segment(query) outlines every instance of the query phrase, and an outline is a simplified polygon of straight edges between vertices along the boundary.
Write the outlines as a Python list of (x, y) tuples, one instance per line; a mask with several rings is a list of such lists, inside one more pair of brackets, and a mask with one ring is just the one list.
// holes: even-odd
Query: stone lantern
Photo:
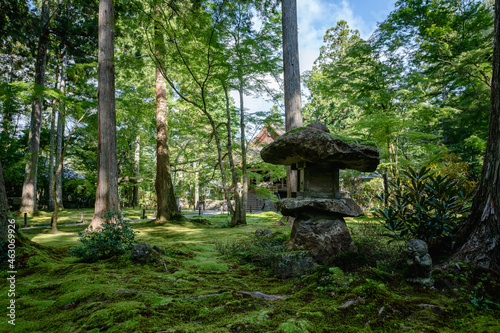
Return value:
[(274, 164), (291, 165), (293, 169), (297, 170), (297, 191), (294, 197), (284, 199), (279, 202), (279, 207), (282, 215), (295, 217), (290, 240), (290, 250), (308, 250), (316, 262), (323, 264), (327, 263), (329, 258), (341, 252), (357, 250), (344, 221), (345, 216), (355, 217), (363, 215), (362, 210), (353, 200), (345, 197), (339, 190), (339, 169), (352, 169), (365, 172), (371, 172), (375, 171), (379, 163), (378, 149), (367, 146), (347, 143), (331, 136), (326, 126), (321, 123), (313, 123), (304, 128), (295, 129), (284, 134), (261, 151), (261, 157), (266, 162)]
[(292, 170), (297, 170), (297, 180), (296, 189), (297, 187), (296, 197), (300, 199), (309, 198), (319, 198), (340, 199), (342, 195), (339, 190), (339, 170), (334, 163), (314, 163), (303, 161), (292, 164)]

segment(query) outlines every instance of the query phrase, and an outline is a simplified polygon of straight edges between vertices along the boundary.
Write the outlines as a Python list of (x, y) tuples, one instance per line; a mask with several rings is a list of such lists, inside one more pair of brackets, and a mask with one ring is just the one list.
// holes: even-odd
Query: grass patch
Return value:
[[(256, 229), (270, 228), (273, 233), (290, 234), (290, 227), (275, 225), (282, 215), (274, 213), (248, 214), (248, 226), (227, 228), (228, 216), (204, 216), (211, 225), (187, 221), (157, 225), (147, 221), (132, 221), (138, 240), (158, 246), (166, 252), (163, 256), (168, 272), (163, 265), (140, 265), (132, 263), (128, 254), (89, 264), (80, 262), (66, 253), (67, 249), (79, 245), (77, 232), (86, 226), (61, 227), (61, 234), (46, 234), (43, 229), (28, 229), (24, 234), (36, 244), (16, 249), (16, 326), (0, 325), (0, 332), (313, 332), (387, 332), (401, 330), (412, 332), (495, 332), (500, 330), (500, 311), (494, 304), (499, 304), (500, 286), (499, 277), (463, 268), (456, 272), (435, 272), (436, 289), (429, 289), (408, 285), (401, 276), (398, 265), (398, 244), (387, 244), (378, 225), (371, 218), (347, 219), (348, 225), (362, 257), (358, 265), (332, 268), (323, 266), (310, 275), (297, 279), (279, 280), (273, 276), (271, 270), (236, 256), (223, 255), (216, 250), (216, 242), (240, 244), (253, 238)], [(237, 291), (258, 292), (288, 297), (284, 300), (266, 300), (239, 293)], [(68, 211), (68, 219), (78, 219), (78, 211)], [(1, 297), (0, 306), (6, 309), (8, 297)], [(2, 283), (0, 293), (7, 295), (8, 287)], [(0, 278), (5, 281), (7, 274), (5, 270), (0, 273)]]

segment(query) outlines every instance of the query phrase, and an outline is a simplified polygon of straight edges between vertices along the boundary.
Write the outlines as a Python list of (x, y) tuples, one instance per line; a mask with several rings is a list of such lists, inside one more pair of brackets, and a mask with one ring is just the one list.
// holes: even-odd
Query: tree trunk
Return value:
[[(64, 112), (58, 111), (57, 132), (56, 158), (56, 163), (59, 163), (61, 156), (64, 134), (65, 121), (65, 117)], [(63, 203), (62, 190), (62, 184), (63, 172), (61, 171), (55, 179), (56, 181), (56, 198), (59, 209), (64, 209)], [(65, 106), (60, 106), (63, 107)]]
[[(298, 44), (297, 11), (296, 0), (282, 0), (283, 55), (284, 73), (285, 112), (285, 122), (286, 132), (296, 128), (301, 127), (303, 123), (301, 106), (300, 75)], [(297, 191), (296, 184), (297, 175), (295, 171), (291, 169), (291, 165), (286, 167), (287, 175), (287, 197), (292, 197), (292, 194)], [(293, 217), (286, 217), (287, 221), (293, 223)]]
[[(208, 119), (210, 123), (216, 143), (218, 156), (218, 161), (219, 167), (221, 174), (222, 184), (222, 188), (224, 193), (224, 197), (226, 201), (227, 208), (229, 212), (234, 212), (231, 201), (228, 188), (223, 160), (223, 156), (222, 151), (221, 142), (218, 134), (217, 127), (213, 118), (207, 110), (205, 108), (201, 109)], [(232, 214), (233, 219), (234, 214)]]
[[(50, 194), (52, 198), (52, 202), (54, 203), (54, 207), (51, 219), (51, 229), (48, 233), (58, 233), (57, 225), (58, 217), (58, 213), (60, 209), (63, 209), (59, 204), (57, 189), (58, 178), (62, 172), (64, 164), (64, 156), (66, 148), (60, 149), (62, 145), (62, 141), (61, 144), (58, 144), (58, 157), (56, 160), (57, 164), (57, 168), (51, 183), (50, 184), (51, 189)], [(70, 136), (69, 134), (68, 141), (69, 141)]]
[(194, 162), (193, 163), (193, 167), (196, 171), (195, 172), (194, 194), (194, 201), (195, 209), (198, 209), (199, 207), (199, 171), (197, 171), (198, 163)]
[(241, 219), (246, 213), (242, 211), (241, 200), (240, 195), (238, 189), (238, 179), (234, 163), (234, 160), (232, 150), (232, 144), (231, 119), (231, 113), (229, 101), (229, 97), (227, 87), (224, 83), (223, 85), (225, 96), (226, 101), (227, 133), (227, 145), (228, 157), (230, 166), (230, 170), (232, 178), (232, 183), (234, 202), (234, 208), (230, 205), (230, 201), (228, 196), (228, 210), (231, 215), (231, 221), (228, 225), (232, 227), (239, 225), (243, 225), (247, 222)]
[(50, 189), (52, 181), (54, 175), (55, 153), (55, 139), (56, 133), (55, 135), (56, 130), (55, 126), (56, 110), (55, 112), (56, 102), (54, 98), (53, 105), (53, 109), (51, 113), (51, 122), (50, 135), (49, 158), (49, 173), (48, 177), (49, 189), (49, 199), (48, 206), (49, 210), (54, 210), (54, 204), (53, 199), (51, 194), (50, 196)]
[(459, 229), (455, 237), (458, 247), (450, 262), (465, 262), (481, 268), (488, 269), (493, 268), (500, 269), (500, 141), (500, 0), (495, 0), (495, 33), (493, 63), (493, 75), (491, 89), (491, 100), (488, 138), (486, 152), (479, 186), (473, 200), (472, 211), (469, 217)]
[(97, 163), (98, 171), (96, 196), (94, 217), (88, 229), (92, 230), (101, 226), (104, 220), (104, 216), (108, 212), (119, 214), (119, 203), (117, 173), (116, 128), (115, 91), (114, 62), (114, 9), (112, 0), (99, 0), (99, 36), (98, 41), (99, 45), (98, 60), (99, 67), (98, 72), (98, 154)]
[(133, 193), (132, 206), (135, 207), (139, 205), (139, 187), (137, 183), (140, 176), (140, 148), (141, 144), (140, 139), (140, 135), (137, 135), (136, 138), (135, 144), (134, 165), (134, 180)]
[(51, 188), (50, 193), (53, 199), (54, 205), (54, 209), (52, 214), (51, 223), (51, 228), (50, 233), (58, 233), (57, 226), (58, 212), (61, 208), (58, 203), (56, 199), (57, 194), (56, 185), (59, 174), (63, 171), (64, 157), (71, 137), (74, 131), (78, 125), (85, 117), (86, 113), (80, 117), (80, 118), (73, 126), (67, 137), (65, 144), (62, 147), (61, 153), (57, 162), (57, 168), (54, 176), (50, 185)]
[[(63, 110), (64, 111), (58, 110), (57, 130), (57, 134), (56, 157), (56, 161), (57, 165), (61, 159), (62, 154), (64, 133), (65, 123), (65, 114), (64, 109)], [(54, 174), (55, 180), (55, 195), (56, 193), (55, 199), (57, 202), (57, 206), (59, 210), (64, 209), (62, 193), (63, 172), (64, 164), (64, 160), (61, 162), (63, 163), (61, 172), (58, 173), (56, 177)], [(64, 105), (59, 107), (64, 108)]]
[[(165, 79), (162, 74), (159, 66), (157, 64), (156, 71), (156, 99), (157, 143), (156, 155), (157, 157), (157, 169), (155, 185), (157, 200), (157, 212), (156, 223), (161, 223), (169, 220), (174, 213), (179, 213), (179, 211), (176, 200), (171, 176), (169, 151), (168, 142), (167, 92)], [(155, 22), (155, 51), (157, 59), (161, 61), (165, 59), (166, 50), (161, 29), (158, 25), (159, 23)]]
[[(56, 161), (57, 164), (61, 158), (61, 153), (64, 140), (65, 120), (66, 111), (65, 110), (65, 104), (60, 102), (57, 118), (57, 130)], [(56, 178), (56, 198), (59, 209), (64, 209), (62, 188), (63, 180), (64, 160), (63, 165), (61, 171)], [(61, 69), (61, 78), (60, 89), (63, 94), (65, 94), (66, 83), (65, 76), (65, 71), (67, 63), (67, 58), (66, 49), (63, 52), (63, 57)]]
[(49, 31), (48, 27), (49, 17), (49, 0), (44, 0), (42, 4), (41, 21), (40, 26), (41, 30), (38, 45), (37, 55), (35, 69), (35, 93), (33, 98), (28, 147), (28, 160), (25, 169), (25, 175), (22, 192), (22, 197), (20, 213), (26, 213), (33, 214), (38, 212), (37, 205), (37, 170), (40, 141), (40, 136), (42, 119), (43, 97), (43, 89), (45, 81), (45, 75), (47, 51), (49, 42), (48, 37)]
[[(297, 11), (296, 0), (282, 0), (282, 7), (283, 48), (284, 78), (285, 106), (286, 132), (303, 125), (301, 105), (300, 78), (299, 57), (298, 48)], [(296, 192), (296, 172), (292, 170), (290, 166), (287, 166), (287, 196), (291, 197), (293, 192)]]
[(285, 102), (286, 130), (288, 131), (302, 126), (303, 124), (301, 105), (300, 76), (298, 43), (297, 12), (296, 0), (282, 0), (282, 12), (283, 17), (282, 21), (283, 33), (283, 51)]
[[(55, 97), (52, 102), (51, 122), (50, 131), (49, 159), (49, 178), (48, 176), (49, 184), (49, 201), (48, 206), (49, 210), (54, 210), (54, 205), (53, 198), (51, 194), (51, 187), (52, 181), (54, 174), (54, 167), (56, 158), (55, 155), (56, 128), (56, 116), (57, 112), (56, 110), (57, 104), (57, 100)], [(55, 88), (56, 90), (60, 85), (60, 67), (58, 66), (56, 71)]]
[(246, 224), (247, 199), (248, 195), (247, 171), (246, 146), (245, 120), (244, 103), (244, 88), (242, 76), (240, 73), (239, 99), (240, 97), (240, 121), (241, 143), (242, 172), (242, 177), (241, 202), (241, 214), (240, 218), (242, 222), (242, 224)]

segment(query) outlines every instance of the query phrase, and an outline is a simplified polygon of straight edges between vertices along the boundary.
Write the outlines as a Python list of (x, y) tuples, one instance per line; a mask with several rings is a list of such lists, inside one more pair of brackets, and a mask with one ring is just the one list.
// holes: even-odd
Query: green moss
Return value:
[(289, 319), (285, 322), (280, 324), (278, 328), (278, 332), (289, 333), (306, 333), (311, 332), (312, 328), (313, 328), (311, 324), (306, 320)]
[(337, 134), (331, 133), (327, 133), (331, 136), (336, 139), (343, 141), (347, 143), (358, 145), (364, 145), (372, 147), (377, 148), (376, 144), (374, 141), (358, 138), (353, 137), (349, 137)]
[[(377, 148), (376, 143), (373, 141), (360, 138), (353, 137), (349, 137), (333, 133), (330, 132), (329, 135), (334, 138), (350, 144), (360, 145), (364, 145), (372, 147)], [(300, 131), (306, 129), (306, 127), (298, 127), (287, 132), (283, 135), (286, 135)]]
[[(500, 310), (493, 308), (489, 310), (476, 308), (471, 301), (475, 298), (498, 302), (498, 277), (491, 275), (478, 275), (464, 268), (458, 272), (435, 273), (437, 288), (433, 290), (407, 285), (394, 264), (398, 249), (363, 233), (355, 232), (353, 237), (358, 246), (364, 244), (378, 260), (367, 260), (365, 267), (350, 271), (335, 267), (322, 267), (309, 276), (282, 281), (275, 278), (270, 269), (220, 254), (215, 248), (215, 240), (240, 241), (251, 238), (257, 228), (267, 228), (288, 235), (291, 228), (274, 225), (280, 216), (274, 212), (248, 215), (248, 225), (240, 228), (216, 228), (187, 221), (154, 226), (146, 221), (133, 222), (134, 228), (140, 232), (136, 238), (166, 250), (162, 257), (168, 268), (133, 264), (127, 255), (91, 264), (80, 263), (65, 253), (66, 248), (78, 245), (75, 230), (58, 235), (43, 234), (39, 229), (28, 236), (48, 246), (37, 245), (17, 249), (19, 269), (16, 278), (16, 325), (11, 332), (150, 332), (162, 331), (183, 332), (388, 332), (402, 330), (407, 332), (495, 332), (499, 330)], [(286, 300), (271, 301), (239, 294), (235, 291), (259, 291), (265, 294), (287, 296)], [(225, 220), (227, 216), (203, 216), (215, 225)], [(349, 219), (349, 228), (356, 228), (358, 219)], [(185, 300), (189, 298), (213, 294), (218, 295), (195, 300)], [(7, 286), (0, 284), (0, 293), (7, 296)], [(5, 297), (0, 299), (0, 307), (7, 305)], [(5, 278), (7, 273), (2, 271), (0, 277)]]
[(302, 127), (298, 127), (288, 131), (284, 134), (282, 135), (285, 135), (297, 132), (305, 129), (306, 127), (304, 126)]

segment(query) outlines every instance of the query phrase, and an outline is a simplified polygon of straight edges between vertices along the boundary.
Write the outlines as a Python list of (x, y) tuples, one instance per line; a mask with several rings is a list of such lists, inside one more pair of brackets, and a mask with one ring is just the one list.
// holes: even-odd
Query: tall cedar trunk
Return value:
[(47, 57), (49, 26), (48, 28), (49, 16), (49, 0), (44, 0), (42, 4), (41, 21), (41, 29), (39, 38), (35, 70), (35, 87), (36, 91), (35, 96), (32, 102), (32, 109), (28, 147), (28, 160), (25, 169), (25, 175), (22, 192), (22, 198), (20, 210), (21, 213), (28, 213), (32, 214), (37, 212), (37, 170), (40, 141), (43, 101), (43, 93), (41, 90), (44, 86), (45, 80), (46, 58)]
[(460, 261), (469, 263), (475, 266), (487, 269), (492, 268), (500, 269), (500, 141), (500, 0), (495, 0), (495, 32), (493, 62), (493, 73), (491, 89), (491, 100), (488, 138), (486, 152), (479, 186), (474, 197), (471, 214), (458, 231), (456, 238), (458, 249), (451, 259), (452, 262)]
[(7, 233), (8, 233), (7, 229), (8, 221), (11, 216), (9, 209), (6, 191), (5, 186), (1, 161), (0, 162), (0, 242), (7, 241)]
[(140, 139), (140, 135), (136, 136), (135, 144), (134, 165), (134, 180), (133, 193), (132, 206), (135, 207), (139, 205), (139, 187), (137, 183), (140, 175), (140, 146), (141, 144)]
[[(51, 229), (48, 233), (58, 233), (57, 225), (58, 219), (58, 211), (63, 208), (59, 206), (59, 202), (57, 199), (57, 180), (62, 172), (63, 168), (64, 157), (66, 146), (60, 150), (58, 154), (58, 158), (56, 159), (57, 167), (53, 178), (50, 184), (50, 190), (49, 195), (52, 199), (54, 206), (52, 215), (51, 220)], [(62, 146), (62, 142), (58, 147), (58, 148)], [(69, 141), (70, 134), (67, 140)]]
[[(157, 161), (157, 169), (155, 185), (157, 200), (157, 214), (156, 223), (164, 222), (171, 219), (173, 213), (179, 213), (171, 177), (169, 149), (168, 142), (167, 92), (165, 79), (162, 74), (159, 66), (157, 64), (156, 71), (156, 99), (157, 145), (156, 153)], [(158, 25), (159, 23), (155, 22), (155, 50), (158, 61), (164, 61), (166, 52), (165, 46), (161, 29)]]
[[(284, 78), (286, 131), (303, 126), (301, 104), (300, 79), (299, 57), (298, 48), (297, 11), (296, 0), (282, 0), (282, 7), (283, 48)], [(292, 170), (290, 166), (287, 166), (287, 196), (291, 198), (292, 192), (296, 192), (296, 172)]]
[[(222, 186), (229, 211), (232, 211), (232, 206), (229, 194), (223, 161), (223, 157), (221, 143), (215, 122), (213, 118), (207, 109), (207, 103), (206, 99), (208, 90), (206, 83), (210, 75), (207, 72), (206, 80), (201, 83), (193, 74), (189, 66), (185, 63), (186, 67), (190, 72), (193, 79), (199, 84), (202, 103), (199, 104), (190, 100), (176, 89), (174, 82), (167, 77), (167, 80), (170, 86), (178, 93), (181, 98), (199, 108), (208, 119), (213, 132), (213, 137), (217, 145), (218, 161), (219, 168), (221, 172)], [(175, 52), (183, 58), (183, 53), (174, 42)], [(211, 59), (211, 53), (208, 56), (208, 64), (210, 68), (215, 67)], [(159, 59), (155, 54), (155, 59), (158, 65)], [(166, 76), (166, 72), (162, 69), (162, 73)], [(173, 37), (171, 34), (169, 37)]]
[[(282, 0), (283, 55), (284, 71), (285, 114), (286, 131), (303, 126), (301, 105), (300, 76), (298, 45), (297, 11), (296, 0)], [(290, 166), (286, 166), (287, 182), (287, 197), (292, 197), (292, 193), (297, 191), (296, 185), (297, 179), (296, 171), (292, 170)], [(293, 217), (285, 217), (288, 221), (293, 223)], [(296, 226), (294, 223), (294, 230)]]
[[(52, 104), (51, 120), (50, 135), (49, 158), (49, 178), (48, 176), (49, 182), (49, 205), (48, 203), (49, 210), (54, 210), (54, 203), (52, 195), (50, 195), (50, 190), (54, 174), (55, 154), (55, 147), (56, 125), (55, 127), (56, 119), (56, 107), (57, 103), (55, 97)], [(57, 90), (57, 79), (56, 81), (56, 88)]]
[[(57, 137), (56, 154), (56, 166), (61, 158), (62, 154), (64, 133), (65, 123), (65, 111), (60, 109), (65, 107), (61, 105), (58, 113), (57, 128), (57, 132), (56, 139)], [(57, 202), (58, 209), (64, 209), (63, 203), (62, 192), (62, 182), (63, 172), (61, 171), (55, 178), (55, 188), (56, 194), (55, 198)], [(62, 167), (64, 168), (64, 163)]]
[(242, 224), (246, 224), (247, 199), (248, 195), (247, 170), (246, 147), (245, 119), (244, 106), (244, 99), (243, 80), (241, 74), (240, 75), (239, 97), (240, 99), (240, 121), (241, 143), (242, 172), (242, 178), (241, 203), (241, 210), (242, 214), (240, 217)]
[(98, 152), (97, 165), (98, 169), (95, 208), (94, 216), (91, 223), (88, 228), (90, 230), (100, 227), (107, 212), (119, 214), (119, 206), (117, 172), (116, 129), (115, 90), (114, 63), (114, 9), (112, 0), (99, 0), (99, 33), (98, 42), (99, 46), (98, 59), (99, 66), (98, 73)]
[[(57, 164), (61, 158), (61, 153), (64, 139), (65, 119), (65, 105), (62, 101), (59, 106), (57, 117), (57, 131), (56, 160)], [(56, 178), (56, 198), (59, 209), (64, 209), (63, 200), (62, 186), (63, 182), (63, 175), (64, 163), (63, 168)], [(61, 78), (60, 89), (63, 94), (65, 94), (66, 84), (65, 75), (65, 71), (67, 64), (67, 58), (66, 49), (63, 52), (63, 59), (61, 69)]]
[(283, 51), (284, 73), (285, 106), (286, 120), (286, 131), (303, 126), (301, 105), (300, 76), (298, 44), (297, 11), (296, 0), (283, 0), (282, 3), (283, 20), (282, 18), (283, 38)]
[[(49, 210), (54, 210), (54, 203), (53, 198), (51, 194), (51, 187), (52, 181), (54, 174), (54, 166), (56, 162), (55, 152), (56, 130), (57, 100), (55, 97), (52, 102), (51, 122), (50, 131), (49, 161), (49, 180), (48, 184), (49, 188), (49, 205), (48, 203)], [(60, 85), (60, 67), (58, 64), (56, 72), (56, 77), (54, 87), (57, 90)]]

